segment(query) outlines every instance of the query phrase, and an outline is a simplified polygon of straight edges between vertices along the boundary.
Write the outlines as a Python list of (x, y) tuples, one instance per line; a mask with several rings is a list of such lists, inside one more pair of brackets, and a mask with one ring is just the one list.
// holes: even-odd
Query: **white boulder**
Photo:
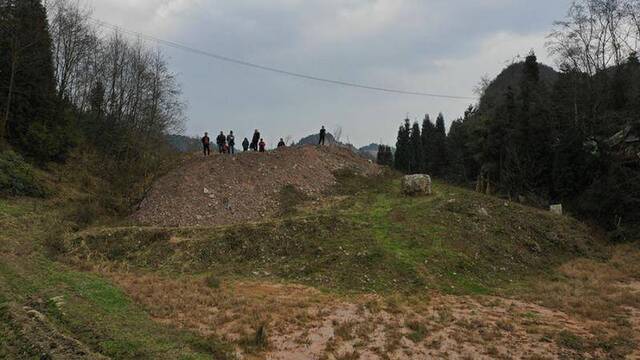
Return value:
[(408, 175), (403, 177), (402, 182), (402, 192), (407, 195), (413, 196), (424, 195), (432, 195), (432, 183), (430, 175), (420, 174), (416, 174), (414, 175)]

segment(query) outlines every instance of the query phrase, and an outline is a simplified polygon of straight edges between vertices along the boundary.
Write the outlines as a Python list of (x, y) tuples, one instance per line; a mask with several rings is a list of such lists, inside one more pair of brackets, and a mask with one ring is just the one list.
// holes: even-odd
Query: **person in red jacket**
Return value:
[(259, 145), (259, 152), (265, 152), (266, 148), (266, 144), (263, 139), (260, 139), (260, 141), (258, 145)]

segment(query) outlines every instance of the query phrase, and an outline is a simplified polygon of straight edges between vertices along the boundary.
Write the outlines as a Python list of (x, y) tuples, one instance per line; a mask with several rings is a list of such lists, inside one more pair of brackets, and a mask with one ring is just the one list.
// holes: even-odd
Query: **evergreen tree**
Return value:
[(377, 158), (377, 162), (379, 165), (388, 166), (393, 166), (393, 155), (391, 147), (383, 145), (379, 145), (378, 150)]
[(39, 0), (1, 0), (0, 5), (0, 27), (2, 32), (0, 38), (0, 68), (7, 71), (0, 71), (0, 112), (3, 116), (0, 133), (12, 144), (26, 153), (41, 161), (61, 158), (72, 144), (71, 114), (65, 111), (57, 98), (51, 50), (51, 43), (45, 9)]
[(423, 171), (428, 173), (432, 173), (433, 167), (434, 147), (435, 125), (432, 123), (428, 114), (426, 114), (422, 124), (422, 128), (421, 137), (423, 149), (423, 160), (424, 166)]
[(431, 141), (433, 145), (432, 149), (432, 165), (431, 167), (434, 174), (439, 176), (443, 175), (444, 170), (447, 165), (447, 155), (446, 132), (444, 116), (441, 112), (436, 121), (434, 134)]
[(415, 121), (411, 129), (410, 138), (410, 144), (412, 155), (410, 169), (412, 173), (419, 173), (425, 171), (424, 153), (421, 136), (420, 127), (418, 123)]
[(412, 162), (413, 154), (411, 150), (410, 139), (411, 125), (409, 119), (406, 119), (404, 125), (400, 126), (398, 133), (397, 141), (396, 146), (396, 151), (394, 164), (396, 169), (402, 172), (407, 173), (411, 172), (411, 166)]

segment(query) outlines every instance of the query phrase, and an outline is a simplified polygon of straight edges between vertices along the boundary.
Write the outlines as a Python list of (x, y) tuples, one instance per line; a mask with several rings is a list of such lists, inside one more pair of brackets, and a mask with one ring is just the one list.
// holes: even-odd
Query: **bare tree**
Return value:
[(52, 0), (47, 3), (47, 10), (49, 15), (50, 29), (55, 70), (56, 83), (60, 97), (74, 98), (82, 103), (83, 98), (81, 94), (86, 94), (87, 84), (83, 83), (82, 74), (86, 67), (83, 63), (89, 60), (91, 52), (95, 51), (98, 41), (95, 29), (90, 24), (91, 11), (86, 7), (82, 6), (78, 0)]
[(572, 4), (565, 20), (556, 22), (547, 44), (550, 53), (559, 57), (561, 64), (589, 74), (594, 74), (613, 65), (620, 65), (627, 57), (629, 53), (638, 50), (638, 35), (637, 12), (639, 0), (579, 0)]

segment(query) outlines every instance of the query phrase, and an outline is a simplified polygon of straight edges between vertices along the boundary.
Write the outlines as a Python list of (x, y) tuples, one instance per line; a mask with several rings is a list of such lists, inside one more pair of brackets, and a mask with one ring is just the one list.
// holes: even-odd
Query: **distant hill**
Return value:
[[(377, 158), (377, 154), (379, 145), (374, 143), (368, 145), (357, 149), (354, 145), (337, 141), (333, 135), (327, 132), (325, 143), (329, 145), (338, 145), (347, 148), (356, 153), (368, 159), (374, 160)], [(319, 141), (319, 134), (312, 134), (301, 139), (296, 145), (317, 145)]]
[[(297, 145), (317, 145), (319, 142), (319, 134), (316, 133), (305, 137), (300, 140)], [(340, 143), (336, 141), (334, 137), (331, 133), (327, 133), (326, 135), (325, 142), (327, 144), (337, 144)]]
[[(489, 85), (485, 90), (479, 105), (481, 111), (489, 109), (493, 109), (500, 105), (504, 100), (504, 96), (509, 86), (516, 92), (515, 95), (518, 96), (519, 85), (522, 79), (524, 67), (524, 62), (519, 62), (506, 67)], [(549, 66), (543, 64), (539, 64), (539, 72), (541, 81), (551, 87), (558, 78), (559, 73)]]
[(171, 146), (173, 146), (177, 151), (182, 152), (190, 152), (199, 151), (201, 148), (201, 143), (199, 138), (180, 135), (168, 135), (167, 140)]
[(359, 148), (358, 151), (360, 154), (366, 157), (374, 160), (377, 159), (379, 144), (378, 144), (373, 143), (366, 146)]

